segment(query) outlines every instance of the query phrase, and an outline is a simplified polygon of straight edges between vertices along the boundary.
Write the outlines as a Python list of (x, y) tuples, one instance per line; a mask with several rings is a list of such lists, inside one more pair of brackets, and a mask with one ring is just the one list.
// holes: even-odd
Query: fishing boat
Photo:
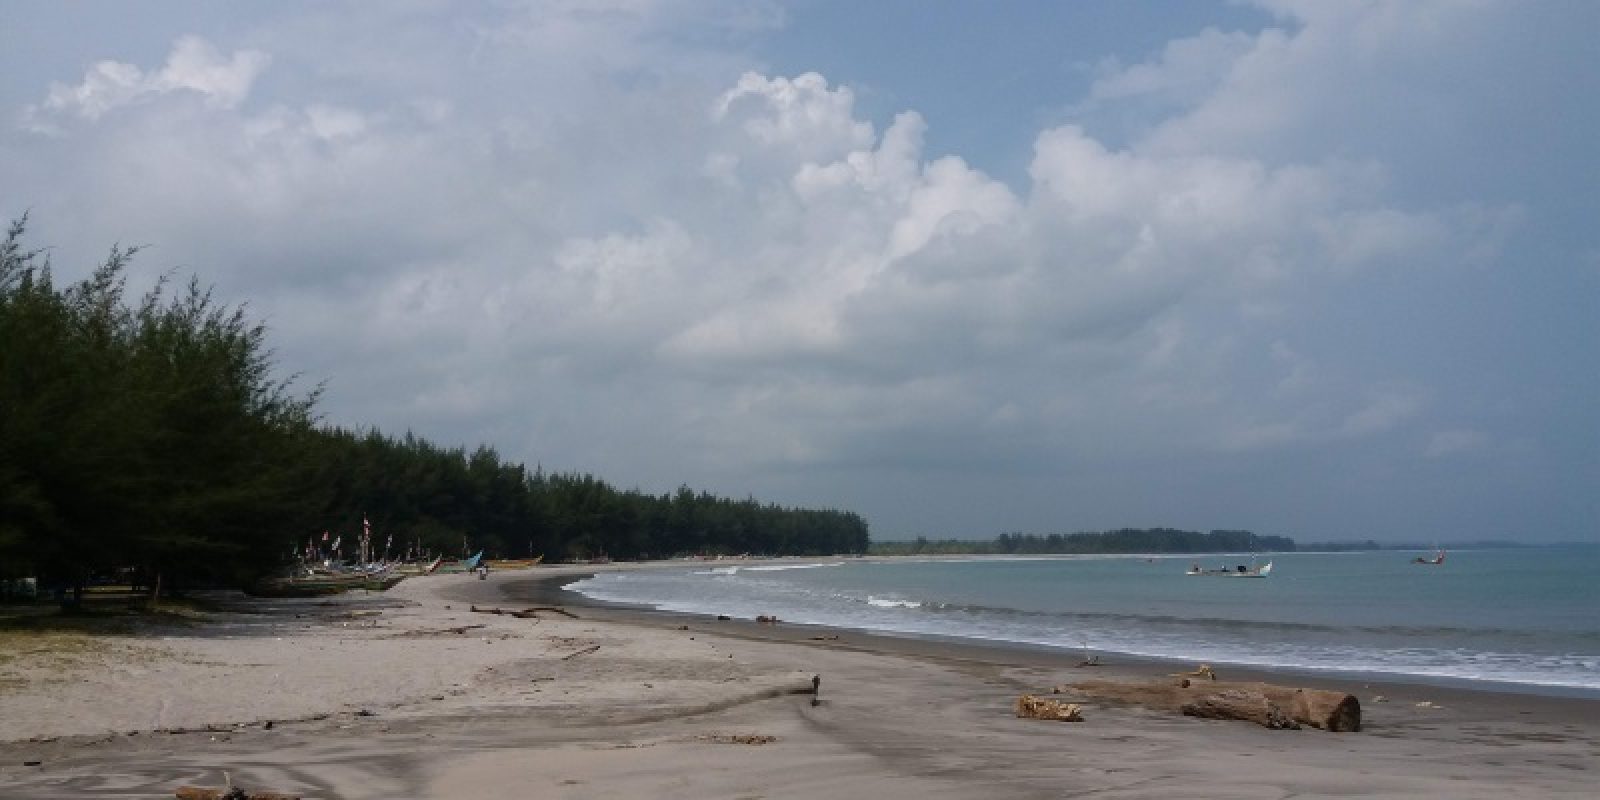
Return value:
[(476, 570), (483, 558), (484, 551), (480, 550), (478, 553), (468, 558), (451, 563), (436, 563), (426, 574), (443, 573), (449, 573), (472, 572)]
[(251, 596), (278, 598), (313, 597), (337, 594), (356, 589), (375, 591), (387, 590), (400, 582), (406, 576), (387, 569), (340, 571), (307, 568), (291, 575), (264, 578), (246, 587), (245, 592)]
[(1427, 558), (1420, 556), (1413, 558), (1411, 563), (1415, 564), (1434, 565), (1443, 565), (1445, 558), (1445, 551), (1442, 549), (1437, 549), (1433, 558)]
[(265, 578), (247, 587), (244, 591), (252, 596), (278, 598), (323, 596), (341, 593), (352, 589), (365, 588), (369, 578), (367, 574), (353, 573), (336, 573), (309, 570), (302, 574)]
[(1240, 578), (1266, 578), (1270, 573), (1274, 564), (1270, 561), (1260, 567), (1239, 565), (1234, 568), (1203, 569), (1197, 564), (1193, 564), (1185, 574), (1193, 576), (1225, 577)]
[(370, 591), (384, 591), (391, 588), (404, 580), (408, 576), (391, 570), (382, 572), (369, 574), (361, 587)]
[(497, 570), (518, 569), (524, 569), (541, 565), (544, 557), (541, 555), (533, 558), (523, 559), (493, 559), (483, 562), (490, 567)]

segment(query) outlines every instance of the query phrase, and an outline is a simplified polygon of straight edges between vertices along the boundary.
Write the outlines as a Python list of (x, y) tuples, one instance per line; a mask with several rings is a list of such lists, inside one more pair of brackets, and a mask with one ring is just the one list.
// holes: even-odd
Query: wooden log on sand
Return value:
[[(1081, 701), (1091, 700), (1126, 704), (1185, 714), (1185, 706), (1192, 706), (1195, 711), (1217, 712), (1232, 707), (1238, 709), (1255, 708), (1253, 695), (1258, 695), (1294, 722), (1333, 732), (1359, 731), (1361, 723), (1360, 703), (1355, 696), (1342, 692), (1281, 686), (1257, 682), (1197, 681), (1184, 680), (1176, 683), (1161, 681), (1137, 683), (1110, 681), (1086, 681), (1063, 685), (1059, 691)], [(1213, 701), (1205, 699), (1232, 691), (1245, 693)], [(1259, 722), (1268, 717), (1255, 715), (1253, 710), (1250, 716), (1235, 717)]]
[(1183, 704), (1180, 709), (1183, 715), (1214, 719), (1233, 719), (1254, 722), (1269, 729), (1298, 729), (1302, 726), (1261, 692), (1241, 689), (1229, 689), (1217, 693), (1207, 694)]
[(537, 612), (546, 612), (559, 614), (574, 619), (579, 619), (576, 615), (560, 607), (548, 606), (536, 606), (518, 610), (510, 610), (493, 607), (479, 607), (471, 604), (470, 611), (477, 613), (483, 613), (499, 615), (507, 615), (525, 619), (530, 618), (537, 619)]

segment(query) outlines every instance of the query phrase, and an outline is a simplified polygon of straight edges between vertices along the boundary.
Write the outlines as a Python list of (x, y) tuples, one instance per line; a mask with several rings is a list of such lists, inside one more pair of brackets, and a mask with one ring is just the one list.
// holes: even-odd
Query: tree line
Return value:
[(1139, 529), (1127, 528), (1104, 532), (1055, 533), (1044, 535), (1016, 533), (1002, 533), (992, 541), (947, 539), (931, 541), (922, 536), (910, 541), (878, 541), (872, 543), (869, 552), (876, 555), (984, 554), (995, 555), (1072, 554), (1203, 553), (1291, 552), (1298, 548), (1291, 538), (1273, 535), (1261, 536), (1242, 530), (1215, 530), (1205, 533), (1165, 528)]
[(79, 587), (99, 574), (134, 572), (156, 590), (200, 582), (235, 586), (280, 567), (326, 530), (353, 541), (365, 518), (372, 524), (374, 544), (454, 554), (466, 547), (496, 556), (543, 555), (552, 560), (606, 556), (622, 559), (708, 553), (809, 554), (864, 552), (869, 539), (865, 520), (850, 512), (787, 508), (682, 489), (664, 496), (617, 489), (590, 475), (547, 472), (504, 460), (491, 448), (443, 448), (409, 434), (399, 437), (322, 425), (315, 411), (320, 388), (301, 391), (277, 375), (265, 328), (239, 308), (222, 305), (194, 278), (177, 288), (165, 277), (135, 302), (126, 295), (126, 273), (137, 248), (115, 247), (88, 278), (58, 289), (48, 255), (25, 245), (26, 216), (10, 225), (0, 246), (0, 579), (36, 575), (43, 585)]

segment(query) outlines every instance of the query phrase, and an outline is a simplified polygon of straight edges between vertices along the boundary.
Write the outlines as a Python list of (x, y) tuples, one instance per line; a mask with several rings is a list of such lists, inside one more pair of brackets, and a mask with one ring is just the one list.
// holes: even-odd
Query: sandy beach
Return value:
[[(0, 798), (171, 797), (179, 785), (236, 785), (319, 798), (1010, 798), (1091, 796), (1120, 798), (1447, 797), (1588, 797), (1600, 770), (1600, 701), (1220, 669), (1226, 678), (1349, 691), (1362, 701), (1363, 731), (1271, 730), (1245, 722), (1205, 720), (1110, 704), (1085, 704), (1083, 723), (1018, 720), (1011, 709), (1017, 695), (1083, 679), (1154, 679), (1190, 666), (1105, 657), (1102, 667), (1076, 668), (1079, 653), (992, 647), (576, 604), (555, 587), (594, 566), (495, 572), (484, 582), (460, 573), (409, 579), (388, 592), (291, 601), (257, 601), (235, 596), (184, 625), (145, 626), (114, 635), (32, 630), (6, 632), (0, 659)], [(471, 606), (514, 609), (557, 604), (574, 616), (548, 611), (522, 617), (472, 612)]]

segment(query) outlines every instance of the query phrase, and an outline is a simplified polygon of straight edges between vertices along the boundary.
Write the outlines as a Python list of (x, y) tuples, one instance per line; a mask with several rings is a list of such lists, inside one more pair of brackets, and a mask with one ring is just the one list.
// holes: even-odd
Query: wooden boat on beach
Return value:
[(307, 570), (302, 574), (265, 578), (245, 588), (246, 593), (253, 596), (277, 598), (313, 597), (337, 594), (356, 589), (383, 591), (393, 587), (407, 576), (390, 570), (384, 570), (346, 572), (319, 570)]
[(425, 574), (471, 572), (476, 570), (482, 560), (484, 553), (481, 549), (477, 554), (453, 563), (442, 563), (438, 562)]
[(530, 568), (542, 564), (543, 556), (541, 555), (533, 558), (523, 559), (494, 559), (484, 562), (490, 567), (497, 570), (506, 569), (521, 569)]

